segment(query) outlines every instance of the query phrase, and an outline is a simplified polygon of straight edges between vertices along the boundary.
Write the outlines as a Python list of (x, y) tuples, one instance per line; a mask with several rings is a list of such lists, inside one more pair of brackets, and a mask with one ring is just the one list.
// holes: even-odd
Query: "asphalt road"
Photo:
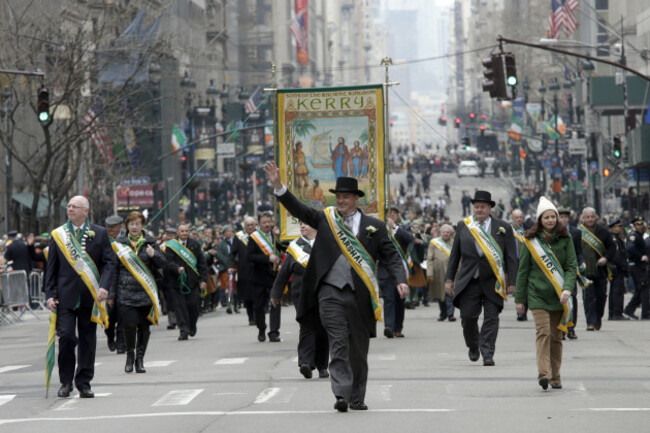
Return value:
[(221, 308), (200, 318), (197, 336), (185, 342), (177, 341), (177, 331), (165, 330), (166, 317), (160, 328), (154, 328), (145, 362), (147, 374), (123, 373), (125, 357), (108, 351), (102, 331), (98, 331), (97, 367), (93, 387), (96, 399), (78, 399), (76, 389), (71, 399), (57, 399), (58, 377), (55, 370), (49, 399), (44, 398), (44, 357), (48, 326), (46, 313), (38, 313), (42, 320), (26, 317), (25, 323), (0, 329), (0, 432), (235, 432), (364, 432), (369, 431), (452, 432), (546, 432), (550, 430), (580, 432), (648, 431), (650, 416), (650, 328), (647, 322), (605, 322), (601, 331), (586, 333), (581, 308), (577, 340), (564, 342), (563, 389), (543, 391), (536, 382), (534, 322), (516, 322), (512, 299), (502, 314), (494, 368), (468, 361), (460, 322), (437, 322), (438, 305), (407, 310), (403, 339), (376, 338), (371, 341), (369, 386), (367, 396), (368, 412), (337, 413), (333, 408), (334, 401), (327, 378), (306, 380), (299, 375), (296, 359), (297, 330), (292, 306), (283, 310), (282, 343), (257, 343), (255, 327), (249, 327), (245, 315), (226, 315)]

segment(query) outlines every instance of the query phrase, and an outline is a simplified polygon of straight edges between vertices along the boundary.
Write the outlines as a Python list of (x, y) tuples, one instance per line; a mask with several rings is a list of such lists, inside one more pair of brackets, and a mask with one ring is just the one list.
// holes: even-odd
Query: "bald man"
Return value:
[[(118, 258), (112, 250), (107, 232), (104, 228), (88, 222), (89, 201), (84, 196), (75, 196), (68, 201), (67, 211), (68, 221), (53, 231), (48, 256), (45, 286), (46, 302), (49, 309), (58, 313), (56, 326), (59, 343), (58, 367), (61, 386), (57, 396), (64, 398), (69, 397), (74, 383), (81, 398), (94, 398), (90, 383), (94, 376), (94, 371), (96, 344), (96, 320), (101, 321), (105, 327), (108, 321), (103, 304), (109, 294), (108, 290), (112, 285)], [(102, 305), (102, 315), (91, 320), (95, 304)], [(78, 358), (74, 357), (78, 344)]]

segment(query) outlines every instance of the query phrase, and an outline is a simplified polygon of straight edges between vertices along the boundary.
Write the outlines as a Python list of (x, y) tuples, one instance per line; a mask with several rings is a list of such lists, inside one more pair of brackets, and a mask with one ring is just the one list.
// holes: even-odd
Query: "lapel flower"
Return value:
[(506, 233), (506, 229), (502, 226), (498, 228), (498, 234), (505, 235)]
[(92, 230), (87, 230), (87, 236), (89, 240), (92, 240), (94, 238), (95, 234), (96, 233)]
[(377, 228), (371, 225), (370, 225), (366, 227), (367, 235), (368, 238), (372, 237), (372, 236), (377, 230)]

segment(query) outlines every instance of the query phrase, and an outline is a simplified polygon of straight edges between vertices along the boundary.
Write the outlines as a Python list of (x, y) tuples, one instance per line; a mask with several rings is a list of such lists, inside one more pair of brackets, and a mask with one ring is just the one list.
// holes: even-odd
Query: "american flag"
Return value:
[(98, 151), (103, 162), (106, 163), (113, 159), (110, 136), (105, 126), (101, 125), (100, 124), (98, 117), (92, 108), (89, 108), (86, 114), (83, 118), (83, 122), (86, 127), (86, 132), (88, 135), (90, 140)]
[(551, 0), (551, 10), (548, 22), (548, 37), (553, 38), (558, 38), (563, 29), (563, 33), (567, 36), (571, 35), (577, 28), (578, 24), (573, 11), (578, 8), (578, 0)]
[(305, 18), (304, 13), (300, 12), (296, 17), (292, 19), (289, 26), (290, 30), (296, 41), (298, 48), (303, 49), (306, 45), (306, 35), (304, 23)]
[(250, 97), (245, 104), (245, 110), (246, 114), (250, 114), (256, 112), (262, 100), (262, 87), (260, 84)]

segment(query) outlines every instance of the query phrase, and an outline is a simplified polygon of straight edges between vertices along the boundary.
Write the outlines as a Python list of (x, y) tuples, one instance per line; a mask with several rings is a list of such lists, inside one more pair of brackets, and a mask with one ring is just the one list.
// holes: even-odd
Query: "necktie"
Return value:
[(344, 225), (351, 231), (353, 231), (353, 213), (352, 215), (348, 215), (344, 217)]
[(81, 229), (77, 228), (75, 231), (75, 235), (77, 239), (79, 238), (81, 231)]

